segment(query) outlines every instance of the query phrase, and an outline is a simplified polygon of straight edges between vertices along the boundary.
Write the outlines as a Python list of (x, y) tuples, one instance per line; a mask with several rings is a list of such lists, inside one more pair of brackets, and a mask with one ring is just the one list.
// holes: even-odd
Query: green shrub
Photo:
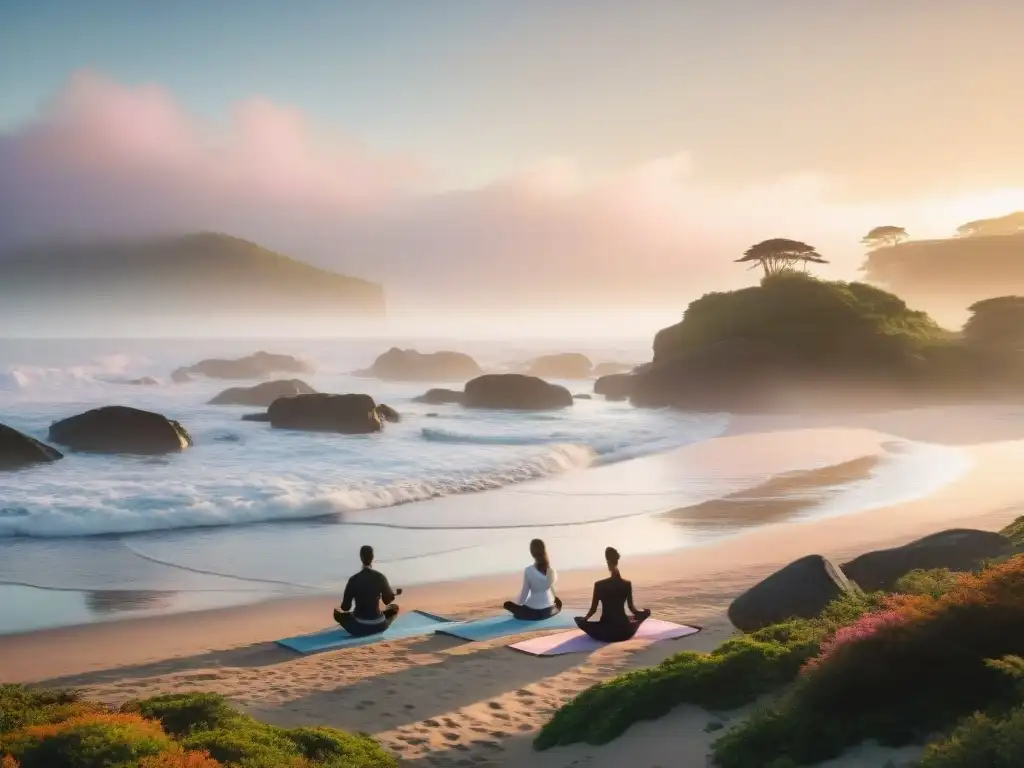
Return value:
[(207, 751), (216, 760), (227, 765), (245, 764), (245, 768), (272, 768), (286, 764), (302, 756), (294, 743), (286, 737), (281, 729), (252, 720), (247, 723), (236, 723), (226, 729), (195, 731), (181, 741), (185, 749), (195, 751)]
[(78, 692), (68, 690), (44, 691), (31, 690), (20, 685), (5, 684), (0, 686), (0, 735), (21, 729), (27, 726), (57, 722), (76, 715), (105, 711), (99, 706), (82, 701)]
[(1019, 768), (1024, 765), (1024, 707), (1019, 707), (1003, 716), (990, 716), (980, 713), (974, 714), (954, 730), (949, 736), (928, 745), (922, 758), (918, 764), (918, 768)]
[(784, 757), (804, 765), (837, 756), (847, 747), (869, 738), (891, 745), (903, 744), (949, 726), (967, 714), (1020, 701), (1014, 679), (995, 667), (1012, 663), (1006, 660), (994, 664), (986, 660), (1024, 651), (1024, 556), (976, 574), (963, 574), (954, 588), (937, 599), (926, 595), (889, 597), (889, 608), (902, 611), (907, 620), (878, 627), (874, 633), (837, 647), (826, 659), (807, 674), (776, 705), (721, 737), (714, 745), (716, 763), (724, 768), (737, 768)]
[(619, 736), (633, 723), (662, 717), (677, 705), (687, 703), (714, 709), (734, 709), (778, 689), (794, 679), (803, 665), (817, 653), (821, 642), (838, 626), (855, 619), (877, 604), (877, 596), (854, 593), (835, 600), (816, 620), (796, 619), (766, 627), (756, 632), (732, 637), (710, 653), (687, 651), (672, 656), (657, 667), (634, 671), (587, 689), (562, 707), (542, 729), (533, 745), (539, 750), (582, 741), (593, 744), (603, 744)]
[(1001, 533), (1010, 539), (1014, 546), (1019, 551), (1024, 551), (1024, 516), (1021, 516), (1002, 530)]
[(75, 716), (62, 722), (28, 726), (4, 737), (3, 751), (19, 761), (21, 768), (57, 768), (62, 765), (71, 768), (137, 768), (140, 759), (173, 749), (174, 743), (162, 730), (158, 723), (146, 720), (136, 715), (107, 713)]
[(951, 590), (956, 584), (959, 574), (944, 568), (920, 569), (911, 571), (898, 579), (893, 588), (894, 592), (912, 595), (926, 595), (937, 598)]
[(161, 695), (143, 700), (134, 700), (127, 703), (121, 708), (121, 712), (136, 712), (147, 718), (159, 720), (167, 733), (180, 738), (194, 731), (205, 730), (212, 730), (229, 727), (241, 718), (246, 718), (234, 708), (223, 695), (212, 693), (186, 693)]

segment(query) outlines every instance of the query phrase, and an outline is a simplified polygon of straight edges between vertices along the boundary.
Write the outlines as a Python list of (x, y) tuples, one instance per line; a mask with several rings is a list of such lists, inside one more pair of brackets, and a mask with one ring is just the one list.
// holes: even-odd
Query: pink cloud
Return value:
[(565, 158), (549, 158), (516, 174), (470, 190), (427, 191), (425, 182), (437, 183), (416, 158), (376, 154), (344, 135), (320, 138), (300, 111), (256, 97), (232, 106), (226, 124), (210, 124), (187, 114), (170, 93), (157, 85), (125, 86), (89, 72), (78, 72), (34, 120), (0, 138), (0, 245), (57, 238), (147, 234), (212, 229), (252, 239), (296, 256), (385, 283), (392, 296), (439, 295), (446, 306), (547, 303), (558, 299), (685, 302), (706, 289), (722, 288), (751, 280), (731, 260), (753, 241), (773, 236), (800, 237), (824, 248), (821, 237), (853, 242), (875, 213), (850, 211), (827, 203), (821, 180), (811, 174), (741, 189), (723, 189), (693, 180), (694, 159), (684, 152), (601, 174)]

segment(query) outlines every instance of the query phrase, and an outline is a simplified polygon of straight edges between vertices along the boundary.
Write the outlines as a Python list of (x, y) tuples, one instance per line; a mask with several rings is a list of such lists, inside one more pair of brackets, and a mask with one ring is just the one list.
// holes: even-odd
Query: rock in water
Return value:
[(751, 632), (773, 623), (779, 622), (793, 617), (812, 618), (818, 615), (831, 601), (855, 589), (836, 565), (820, 555), (811, 555), (796, 560), (752, 587), (735, 599), (729, 607), (728, 616), (733, 625), (745, 632)]
[(316, 394), (315, 390), (303, 381), (296, 379), (270, 381), (258, 384), (251, 387), (235, 387), (224, 390), (210, 400), (208, 404), (223, 405), (241, 405), (257, 407), (269, 407), (277, 398), (291, 395)]
[(172, 380), (178, 383), (188, 382), (193, 374), (216, 379), (257, 379), (277, 373), (307, 373), (312, 370), (311, 366), (303, 361), (288, 355), (259, 351), (251, 355), (236, 359), (207, 359), (193, 365), (176, 369), (171, 375)]
[(129, 380), (127, 383), (131, 385), (142, 386), (154, 386), (159, 385), (159, 381), (152, 377), (145, 376), (140, 378)]
[(124, 406), (105, 406), (53, 423), (49, 431), (49, 436), (52, 441), (77, 451), (105, 453), (124, 453), (149, 455), (179, 451), (192, 445), (191, 437), (181, 424), (160, 414)]
[(558, 409), (573, 405), (573, 397), (566, 388), (548, 383), (540, 378), (518, 374), (488, 374), (472, 380), (466, 384), (463, 402), (465, 407), (520, 410), (545, 410)]
[(13, 470), (40, 463), (49, 463), (62, 458), (63, 454), (49, 446), (4, 424), (0, 424), (0, 470)]
[(983, 560), (1003, 556), (1012, 550), (1011, 541), (1000, 533), (968, 529), (951, 529), (934, 534), (898, 547), (866, 553), (840, 566), (845, 575), (864, 590), (890, 589), (899, 578), (913, 570), (920, 569), (947, 568), (953, 571), (971, 571), (980, 566)]
[(462, 404), (464, 397), (464, 393), (455, 390), (434, 388), (429, 390), (424, 394), (415, 398), (413, 402), (437, 405), (444, 404)]
[(635, 377), (631, 374), (622, 373), (618, 374), (612, 374), (600, 377), (595, 381), (594, 390), (595, 394), (601, 395), (610, 400), (624, 400), (629, 398), (632, 392), (635, 381)]
[(325, 431), (349, 434), (363, 434), (381, 431), (383, 424), (374, 399), (367, 394), (329, 394), (319, 393), (278, 398), (269, 407), (267, 413), (272, 427), (277, 428), (312, 431)]
[(393, 408), (385, 404), (379, 404), (376, 408), (378, 415), (382, 421), (393, 423), (398, 423), (402, 420), (400, 414)]
[(585, 355), (578, 353), (566, 353), (541, 356), (531, 361), (528, 370), (528, 374), (537, 377), (563, 379), (584, 379), (590, 377), (592, 370), (592, 363)]
[(270, 418), (268, 412), (260, 412), (258, 413), (253, 413), (243, 414), (241, 418), (243, 421), (258, 422), (269, 422)]
[(397, 348), (392, 348), (379, 356), (370, 368), (356, 373), (356, 375), (374, 377), (384, 380), (401, 381), (465, 381), (483, 373), (480, 367), (473, 358), (465, 354), (451, 351), (442, 351), (424, 354), (414, 350), (404, 350)]

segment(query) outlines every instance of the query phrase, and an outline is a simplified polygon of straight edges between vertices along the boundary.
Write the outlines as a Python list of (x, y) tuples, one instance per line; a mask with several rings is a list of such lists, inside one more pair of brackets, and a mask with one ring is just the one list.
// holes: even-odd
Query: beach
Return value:
[[(636, 641), (585, 654), (538, 658), (509, 650), (510, 638), (472, 643), (439, 636), (380, 643), (304, 657), (273, 644), (274, 639), (324, 628), (339, 595), (294, 596), (255, 604), (0, 636), (0, 680), (76, 687), (111, 705), (158, 692), (201, 690), (220, 691), (258, 718), (282, 725), (327, 725), (370, 733), (409, 765), (574, 766), (703, 766), (713, 734), (705, 726), (738, 716), (683, 707), (662, 719), (635, 727), (607, 747), (575, 746), (534, 754), (529, 743), (556, 708), (590, 685), (632, 668), (652, 665), (681, 650), (711, 650), (732, 632), (724, 611), (733, 597), (778, 567), (813, 552), (837, 561), (956, 526), (996, 530), (1020, 515), (1024, 505), (1024, 419), (1019, 406), (993, 405), (933, 408), (883, 413), (750, 416), (734, 418), (726, 435), (662, 454), (658, 461), (716, 468), (723, 476), (748, 478), (742, 489), (761, 487), (774, 494), (733, 493), (703, 504), (701, 518), (756, 519), (761, 508), (773, 515), (773, 524), (739, 528), (695, 546), (623, 558), (622, 573), (633, 582), (638, 605), (651, 608), (657, 618), (703, 627), (701, 632), (685, 639), (648, 644)], [(802, 515), (799, 490), (814, 484), (814, 472), (825, 473), (824, 484), (860, 471), (858, 464), (885, 453), (896, 440), (954, 449), (963, 460), (952, 475), (928, 490), (832, 514)], [(404, 610), (419, 609), (454, 618), (486, 615), (518, 591), (517, 577), (501, 574), (408, 587), (400, 599)], [(588, 604), (591, 583), (604, 574), (597, 568), (563, 568), (557, 590), (568, 608)], [(891, 757), (867, 750), (833, 765), (879, 766)], [(797, 509), (780, 515), (780, 502), (788, 498)], [(515, 534), (529, 539), (529, 528)]]

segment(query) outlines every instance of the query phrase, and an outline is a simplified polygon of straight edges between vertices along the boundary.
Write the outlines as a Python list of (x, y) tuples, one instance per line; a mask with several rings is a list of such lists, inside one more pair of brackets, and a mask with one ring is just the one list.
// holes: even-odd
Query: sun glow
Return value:
[[(1013, 188), (1003, 188), (965, 195), (951, 200), (945, 205), (935, 209), (936, 217), (934, 224), (936, 229), (948, 230), (948, 235), (954, 234), (956, 227), (968, 222), (982, 219), (995, 218), (1019, 211), (1024, 211), (1024, 186)], [(941, 221), (937, 216), (941, 214)]]

